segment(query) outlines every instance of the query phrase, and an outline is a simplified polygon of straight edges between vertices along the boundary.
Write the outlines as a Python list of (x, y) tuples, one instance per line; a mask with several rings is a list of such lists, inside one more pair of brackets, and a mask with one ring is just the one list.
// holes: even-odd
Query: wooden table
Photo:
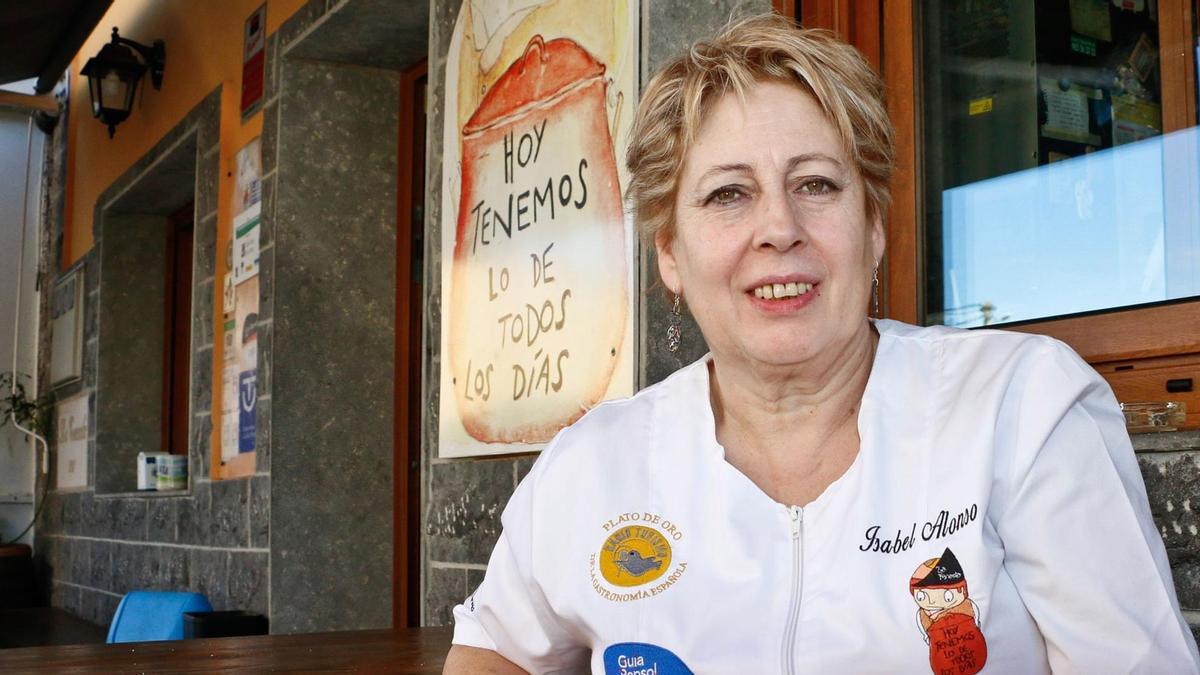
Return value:
[(440, 673), (451, 641), (452, 627), (426, 628), (223, 638), (161, 642), (41, 647), (0, 650), (0, 672), (52, 671), (58, 673), (83, 672), (147, 672), (160, 673), (240, 671), (328, 671), (376, 673), (386, 672), (415, 674)]

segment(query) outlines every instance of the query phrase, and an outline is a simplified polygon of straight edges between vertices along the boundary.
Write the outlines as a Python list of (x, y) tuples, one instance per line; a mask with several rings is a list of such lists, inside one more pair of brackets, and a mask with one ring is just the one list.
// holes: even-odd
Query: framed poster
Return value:
[(623, 209), (623, 186), (628, 184), (622, 159), (637, 93), (637, 0), (596, 3), (578, 1), (493, 3), (472, 0), (463, 4), (452, 36), (445, 75), (446, 111), (443, 133), (442, 232), (442, 307), (439, 457), (456, 457), (534, 451), (600, 401), (632, 394), (634, 383), (634, 250), (632, 221)]

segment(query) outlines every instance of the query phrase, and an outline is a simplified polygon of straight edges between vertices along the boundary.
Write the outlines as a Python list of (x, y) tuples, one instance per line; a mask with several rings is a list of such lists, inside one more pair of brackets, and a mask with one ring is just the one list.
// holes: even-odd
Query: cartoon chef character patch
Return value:
[(936, 675), (972, 675), (983, 669), (987, 656), (986, 642), (982, 633), (978, 607), (970, 598), (964, 572), (953, 552), (947, 547), (940, 557), (926, 560), (913, 573), (909, 583), (909, 590), (918, 607), (916, 620), (929, 649), (930, 666)]

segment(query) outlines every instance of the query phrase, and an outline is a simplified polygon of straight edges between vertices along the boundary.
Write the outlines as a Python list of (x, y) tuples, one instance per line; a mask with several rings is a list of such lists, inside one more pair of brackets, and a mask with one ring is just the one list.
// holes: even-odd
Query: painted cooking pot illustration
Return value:
[(628, 259), (620, 187), (606, 113), (605, 66), (572, 40), (533, 37), (520, 58), (513, 62), (484, 97), (462, 131), (462, 186), (452, 270), (451, 307), (443, 309), (449, 323), (448, 359), (460, 417), (467, 432), (481, 442), (527, 443), (548, 441), (558, 429), (574, 421), (604, 396), (620, 355), (628, 317)]

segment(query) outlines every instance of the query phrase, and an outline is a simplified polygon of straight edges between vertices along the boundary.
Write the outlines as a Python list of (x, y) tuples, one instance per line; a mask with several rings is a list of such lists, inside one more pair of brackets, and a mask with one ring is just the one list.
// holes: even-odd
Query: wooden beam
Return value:
[(896, 131), (896, 159), (891, 188), (892, 201), (887, 223), (887, 249), (884, 273), (881, 277), (884, 316), (915, 324), (921, 321), (923, 273), (919, 250), (923, 241), (918, 208), (918, 145), (917, 88), (914, 43), (914, 14), (911, 0), (883, 0), (883, 25), (882, 74), (886, 86), (888, 111)]
[(56, 115), (59, 111), (59, 105), (56, 99), (50, 94), (36, 95), (31, 95), (8, 91), (0, 90), (0, 107), (15, 108), (26, 111), (39, 111)]

